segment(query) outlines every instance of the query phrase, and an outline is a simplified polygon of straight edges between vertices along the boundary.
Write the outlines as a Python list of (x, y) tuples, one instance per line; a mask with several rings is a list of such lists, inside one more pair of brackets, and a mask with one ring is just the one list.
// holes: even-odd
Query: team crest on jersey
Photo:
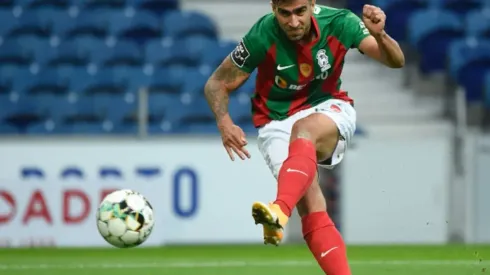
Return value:
[(312, 72), (312, 68), (309, 64), (303, 63), (299, 66), (301, 74), (305, 77), (306, 77), (310, 76)]
[(325, 50), (323, 49), (322, 49), (317, 52), (316, 56), (318, 64), (321, 70), (321, 72), (325, 72), (329, 69), (331, 68), (328, 57)]
[(231, 58), (237, 66), (242, 67), (245, 63), (250, 54), (245, 45), (242, 40), (233, 51), (231, 54)]
[(320, 7), (317, 5), (315, 5), (315, 7), (313, 11), (314, 14), (319, 14), (321, 11), (321, 7)]
[(341, 108), (337, 105), (333, 104), (330, 106), (331, 111), (332, 111), (336, 113), (340, 113), (341, 112)]

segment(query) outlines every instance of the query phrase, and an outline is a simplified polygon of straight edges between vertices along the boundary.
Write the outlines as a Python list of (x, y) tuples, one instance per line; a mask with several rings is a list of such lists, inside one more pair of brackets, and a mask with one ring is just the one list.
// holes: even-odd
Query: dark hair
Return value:
[[(274, 5), (278, 5), (284, 3), (286, 3), (294, 0), (272, 0), (272, 2)], [(311, 0), (309, 0), (307, 1), (311, 3)]]

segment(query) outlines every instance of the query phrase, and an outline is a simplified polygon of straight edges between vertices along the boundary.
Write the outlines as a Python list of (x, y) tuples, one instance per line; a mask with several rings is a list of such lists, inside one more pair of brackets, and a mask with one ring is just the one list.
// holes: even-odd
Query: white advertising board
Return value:
[(443, 134), (437, 135), (423, 135), (416, 132), (403, 136), (386, 138), (380, 137), (356, 138), (356, 148), (351, 150), (346, 157), (342, 167), (342, 229), (346, 242), (350, 244), (437, 244), (446, 243), (448, 236), (448, 200), (452, 149), (449, 136)]
[(156, 218), (155, 230), (144, 245), (160, 245), (174, 243), (262, 243), (262, 229), (254, 224), (251, 215), (251, 205), (254, 200), (271, 201), (276, 195), (276, 185), (253, 140), (248, 147), (252, 155), (252, 159), (230, 161), (218, 138), (181, 138), (150, 141), (124, 140), (74, 140), (1, 142), (0, 147), (0, 245), (7, 246), (42, 245), (71, 246), (106, 246), (105, 241), (98, 234), (95, 221), (95, 211), (103, 196), (114, 189), (127, 188), (137, 190), (146, 196), (153, 206)]
[(490, 207), (490, 202), (487, 197), (490, 193), (490, 134), (486, 133), (478, 133), (475, 138), (473, 144), (470, 145), (474, 147), (474, 161), (473, 166), (468, 166), (468, 172), (474, 175), (472, 179), (470, 193), (471, 199), (470, 203), (471, 209), (471, 221), (472, 229), (469, 233), (470, 239), (469, 241), (475, 243), (490, 243), (490, 221), (489, 217)]

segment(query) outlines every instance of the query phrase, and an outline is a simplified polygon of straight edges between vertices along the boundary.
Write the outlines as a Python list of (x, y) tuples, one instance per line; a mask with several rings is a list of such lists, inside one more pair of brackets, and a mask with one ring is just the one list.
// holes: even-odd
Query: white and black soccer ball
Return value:
[(144, 242), (150, 235), (154, 226), (154, 221), (153, 208), (146, 198), (140, 193), (130, 190), (125, 189), (112, 192), (105, 197), (101, 203), (97, 211), (97, 223), (98, 231), (107, 242), (112, 245), (119, 248), (129, 248), (138, 246)]

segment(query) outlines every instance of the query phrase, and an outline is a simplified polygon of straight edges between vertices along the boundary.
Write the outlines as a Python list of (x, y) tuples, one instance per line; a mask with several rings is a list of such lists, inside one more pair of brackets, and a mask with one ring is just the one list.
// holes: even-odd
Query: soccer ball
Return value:
[(131, 190), (124, 189), (112, 192), (104, 198), (99, 207), (96, 214), (98, 231), (105, 240), (110, 244), (119, 248), (129, 248), (138, 246), (144, 242), (150, 235), (154, 226), (154, 219), (152, 207), (145, 197), (139, 193)]

